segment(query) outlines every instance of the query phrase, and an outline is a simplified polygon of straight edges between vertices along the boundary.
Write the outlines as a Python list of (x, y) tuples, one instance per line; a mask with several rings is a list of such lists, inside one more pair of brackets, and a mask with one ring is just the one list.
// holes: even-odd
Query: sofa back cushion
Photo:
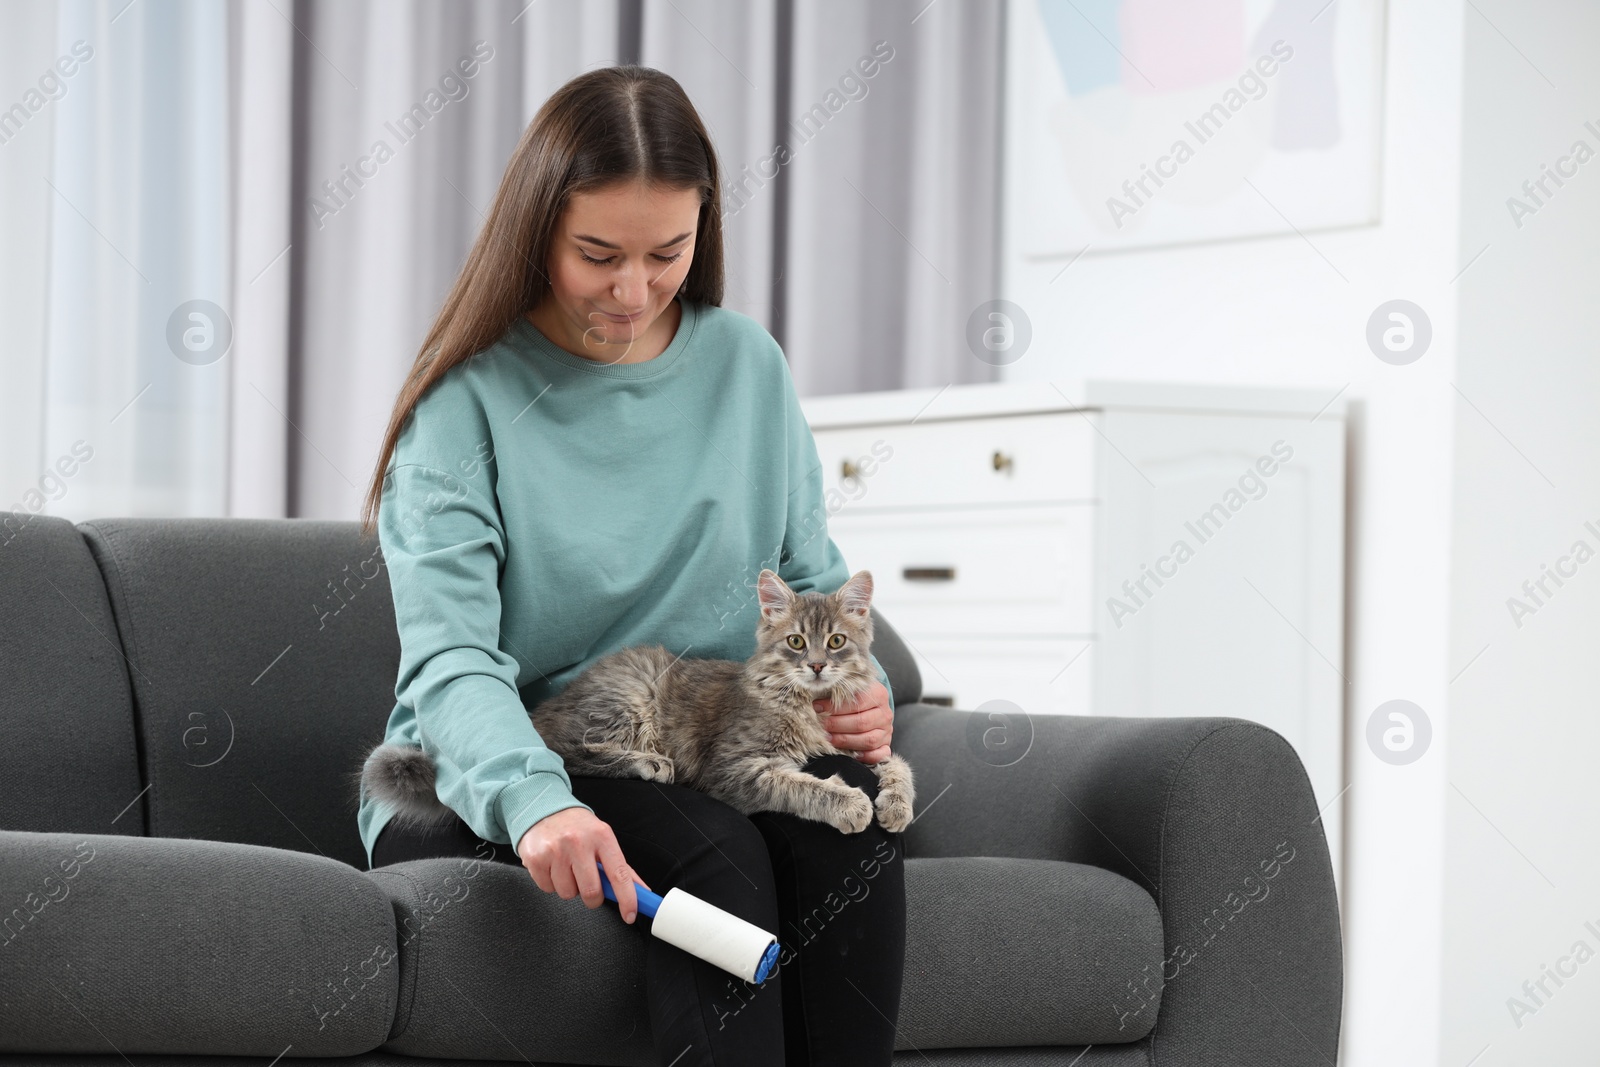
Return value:
[(317, 853), (366, 869), (355, 820), (357, 795), (350, 777), (382, 735), (393, 703), (400, 647), (386, 569), (376, 537), (363, 543), (354, 521), (222, 518), (115, 518), (82, 522), (77, 527), (100, 565), (129, 669), (146, 776), (147, 834), (240, 842)]
[(78, 532), (65, 518), (0, 511), (0, 733), (0, 830), (143, 835), (144, 817), (128, 672), (100, 575)]
[(898, 633), (879, 612), (875, 606), (870, 611), (874, 624), (873, 654), (883, 667), (893, 691), (892, 700), (896, 707), (918, 702), (922, 693), (920, 670), (910, 650)]

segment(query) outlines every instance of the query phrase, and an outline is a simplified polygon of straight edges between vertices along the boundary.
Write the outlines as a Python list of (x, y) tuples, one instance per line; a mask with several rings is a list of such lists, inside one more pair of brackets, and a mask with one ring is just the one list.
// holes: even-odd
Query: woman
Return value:
[[(745, 660), (754, 650), (756, 575), (770, 566), (796, 591), (835, 591), (850, 574), (825, 528), (820, 462), (779, 346), (752, 318), (721, 308), (723, 269), (718, 163), (703, 124), (676, 80), (653, 69), (620, 65), (579, 75), (556, 92), (530, 123), (509, 164), (486, 222), (400, 393), (363, 511), (364, 530), (377, 529), (389, 569), (403, 656), (386, 742), (419, 745), (435, 757), (437, 794), (458, 818), (428, 833), (400, 823), (362, 792), (358, 822), (373, 867), (421, 857), (484, 855), (524, 866), (539, 889), (601, 907), (600, 863), (616, 888), (623, 919), (636, 919), (634, 880), (659, 892), (676, 885), (780, 936), (780, 970), (756, 988), (664, 942), (647, 938), (647, 988), (653, 1040), (661, 1064), (888, 1064), (892, 1057), (904, 951), (903, 863), (899, 837), (874, 823), (858, 835), (772, 811), (745, 817), (719, 800), (677, 784), (571, 776), (535, 732), (527, 712), (607, 652), (652, 642), (699, 657)], [(824, 779), (836, 773), (876, 797), (875, 763), (889, 756), (893, 706), (881, 666), (879, 684), (848, 709), (817, 702), (845, 756), (818, 757), (805, 770)]]

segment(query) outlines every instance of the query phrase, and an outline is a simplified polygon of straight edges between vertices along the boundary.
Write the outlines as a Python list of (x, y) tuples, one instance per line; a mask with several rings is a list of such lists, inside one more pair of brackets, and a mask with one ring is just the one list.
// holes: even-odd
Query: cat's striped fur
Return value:
[[(600, 658), (561, 691), (532, 710), (532, 723), (547, 746), (561, 755), (568, 774), (674, 782), (708, 793), (744, 813), (778, 811), (833, 825), (846, 834), (862, 831), (874, 817), (889, 831), (902, 832), (911, 822), (914, 791), (911, 767), (897, 754), (871, 766), (880, 781), (877, 803), (836, 774), (823, 780), (800, 769), (812, 756), (846, 752), (833, 745), (812, 701), (827, 696), (835, 707), (845, 707), (877, 681), (869, 654), (872, 638), (870, 572), (859, 571), (834, 593), (794, 593), (772, 570), (763, 570), (758, 577), (757, 650), (747, 662), (679, 657), (658, 645), (630, 647)], [(418, 747), (386, 744), (374, 749), (363, 768), (362, 782), (369, 795), (391, 804), (398, 819), (426, 823), (450, 814), (434, 793), (433, 759)]]

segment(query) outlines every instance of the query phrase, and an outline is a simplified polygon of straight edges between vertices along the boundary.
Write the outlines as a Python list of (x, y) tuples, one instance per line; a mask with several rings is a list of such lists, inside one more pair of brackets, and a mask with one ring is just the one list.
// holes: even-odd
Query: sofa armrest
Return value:
[(301, 1056), (343, 1057), (367, 1052), (384, 1042), (393, 1023), (398, 986), (393, 908), (381, 890), (347, 864), (320, 856), (274, 848), (203, 840), (0, 830), (0, 960), (0, 1053), (135, 1053), (277, 1057), (290, 1045)]
[(1282, 736), (1260, 724), (1233, 718), (1130, 718), (982, 713), (915, 705), (897, 709), (893, 747), (915, 770), (918, 813), (904, 837), (907, 857), (985, 855), (1066, 860), (1107, 868), (1147, 888), (1159, 907), (1166, 941), (1162, 975), (1120, 991), (1118, 1010), (1132, 1016), (1159, 1003), (1155, 1029), (1144, 1040), (1167, 1067), (1224, 1063), (1329, 1064), (1336, 1062), (1342, 999), (1342, 948), (1338, 905), (1326, 840), (1308, 777), (1295, 751)]

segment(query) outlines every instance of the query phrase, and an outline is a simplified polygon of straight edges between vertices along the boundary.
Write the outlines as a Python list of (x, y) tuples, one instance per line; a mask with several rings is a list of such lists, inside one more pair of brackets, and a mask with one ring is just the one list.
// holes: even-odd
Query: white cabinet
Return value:
[(1024, 639), (1092, 634), (1091, 573), (1085, 564), (1091, 554), (1095, 507), (1089, 503), (1005, 507), (1002, 522), (987, 510), (958, 508), (873, 510), (836, 516), (829, 523), (836, 541), (845, 532), (851, 545), (846, 558), (853, 569), (870, 569), (874, 578), (874, 601), (887, 613), (891, 604), (924, 635), (1011, 636)]
[[(1238, 716), (1270, 725), (1297, 747), (1322, 806), (1342, 789), (1344, 518), (1344, 409), (1336, 390), (1300, 390), (1081, 380), (990, 384), (803, 399), (814, 434), (828, 492), (829, 531), (851, 569), (873, 571), (875, 603), (906, 640), (922, 670), (925, 699), (971, 710), (1002, 700), (1029, 714), (1102, 714), (1132, 716)], [(1340, 836), (1336, 805), (1323, 816), (1337, 866)]]

